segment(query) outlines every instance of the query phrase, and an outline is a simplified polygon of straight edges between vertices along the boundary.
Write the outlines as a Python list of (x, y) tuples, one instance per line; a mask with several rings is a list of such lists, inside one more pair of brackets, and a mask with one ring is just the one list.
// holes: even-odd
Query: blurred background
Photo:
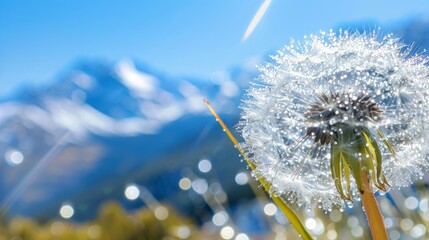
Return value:
[[(240, 100), (251, 82), (258, 74), (257, 67), (293, 38), (300, 40), (306, 35), (339, 28), (362, 31), (381, 28), (380, 34), (392, 32), (421, 53), (429, 47), (429, 2), (425, 0), (299, 1), (278, 0), (212, 1), (189, 0), (185, 1), (41, 0), (1, 0), (0, 8), (0, 239), (236, 239), (297, 239), (297, 235), (286, 219), (250, 176), (245, 164), (203, 103), (202, 98), (206, 97), (231, 129), (238, 123)], [(428, 185), (429, 177), (425, 177), (410, 188), (395, 190), (378, 198), (391, 239), (428, 239), (429, 219)], [(343, 213), (337, 210), (326, 214), (318, 210), (298, 209), (305, 226), (320, 239), (368, 239), (369, 235), (359, 202)]]

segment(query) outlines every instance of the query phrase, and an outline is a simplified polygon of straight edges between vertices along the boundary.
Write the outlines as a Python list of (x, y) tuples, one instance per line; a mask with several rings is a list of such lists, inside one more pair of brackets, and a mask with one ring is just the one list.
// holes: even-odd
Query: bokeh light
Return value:
[(411, 229), (414, 225), (414, 224), (412, 220), (408, 218), (405, 218), (400, 220), (400, 226), (403, 231), (407, 231), (411, 230)]
[(363, 233), (363, 228), (360, 226), (355, 226), (357, 227), (352, 227), (351, 229), (351, 233), (353, 237), (357, 238), (362, 237)]
[(239, 233), (235, 238), (235, 240), (249, 240), (249, 238), (247, 234), (243, 233)]
[(401, 235), (401, 234), (400, 232), (396, 230), (393, 230), (389, 232), (389, 236), (391, 240), (396, 240), (400, 239)]
[(410, 197), (409, 197), (405, 200), (405, 204), (406, 208), (407, 208), (411, 210), (413, 210), (417, 208), (419, 204), (418, 199), (412, 196)]
[(335, 209), (329, 213), (329, 215), (330, 219), (334, 222), (338, 222), (341, 221), (342, 217), (342, 213), (339, 210)]
[(428, 199), (426, 198), (424, 198), (420, 201), (419, 206), (420, 211), (425, 212), (427, 212), (429, 208), (428, 209), (429, 204), (428, 206)]
[(179, 187), (183, 190), (188, 190), (192, 187), (192, 183), (190, 179), (188, 178), (184, 178), (180, 179), (179, 183)]
[(24, 158), (23, 154), (21, 152), (14, 149), (13, 149), (6, 151), (5, 156), (6, 162), (11, 166), (19, 165), (20, 164), (23, 162)]
[(309, 230), (314, 230), (316, 228), (316, 224), (317, 224), (316, 220), (312, 218), (308, 218), (307, 220), (306, 218), (305, 225)]
[(131, 185), (127, 186), (124, 192), (125, 196), (128, 200), (135, 200), (140, 197), (140, 192), (139, 188), (135, 185)]
[(239, 185), (244, 185), (248, 183), (249, 179), (248, 174), (245, 172), (240, 172), (236, 174), (235, 178), (235, 182)]
[(233, 228), (229, 226), (226, 226), (221, 229), (220, 234), (222, 238), (228, 240), (233, 238), (235, 233), (234, 229)]
[(416, 239), (421, 238), (426, 232), (426, 227), (422, 224), (418, 224), (416, 225), (411, 229), (410, 233), (411, 237), (412, 237)]
[(70, 218), (74, 215), (74, 208), (69, 204), (66, 204), (62, 205), (59, 211), (60, 216), (65, 219), (69, 219)]
[(386, 228), (388, 228), (388, 229), (393, 227), (394, 226), (394, 222), (393, 222), (392, 218), (385, 218), (384, 221)]
[(337, 238), (338, 234), (337, 233), (335, 230), (329, 230), (327, 233), (327, 238), (330, 240), (338, 239)]
[(228, 214), (224, 211), (220, 211), (216, 213), (215, 213), (212, 218), (212, 222), (217, 226), (222, 226), (227, 223), (227, 222), (229, 218)]
[(208, 186), (207, 181), (204, 179), (197, 179), (192, 182), (192, 188), (195, 192), (199, 194), (203, 194), (207, 192)]
[(190, 228), (187, 226), (181, 226), (177, 228), (177, 234), (179, 238), (184, 239), (188, 238), (190, 236), (191, 232)]
[(202, 159), (204, 160), (199, 161), (198, 165), (198, 169), (202, 172), (205, 173), (209, 172), (212, 168), (212, 166), (211, 162), (207, 159)]
[(163, 206), (160, 206), (156, 207), (154, 211), (155, 217), (159, 220), (163, 220), (167, 219), (167, 218), (169, 214), (169, 212), (167, 208)]
[(264, 207), (264, 213), (268, 216), (274, 216), (276, 214), (277, 210), (277, 206), (275, 204), (271, 203), (267, 203)]
[(357, 217), (353, 216), (352, 216), (348, 218), (347, 223), (349, 227), (354, 228), (352, 227), (357, 227), (359, 225), (359, 221)]

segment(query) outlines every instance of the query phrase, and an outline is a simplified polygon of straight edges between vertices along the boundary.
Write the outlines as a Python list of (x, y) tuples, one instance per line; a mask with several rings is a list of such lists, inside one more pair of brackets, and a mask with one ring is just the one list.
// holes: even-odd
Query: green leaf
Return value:
[(384, 135), (381, 130), (377, 129), (376, 128), (377, 133), (380, 137), (389, 150), (392, 154), (392, 155), (396, 155), (396, 153), (394, 149), (391, 145), (388, 140)]
[[(342, 199), (347, 200), (351, 200), (350, 189), (350, 169), (347, 163), (347, 161), (342, 152), (340, 147), (336, 145), (332, 145), (331, 150), (331, 173), (336, 187)], [(346, 192), (343, 188), (343, 164), (344, 168), (346, 180)], [(345, 162), (346, 165), (344, 165)]]
[(351, 200), (351, 194), (350, 196), (351, 189), (350, 191), (351, 185), (350, 187), (351, 177), (350, 168), (341, 151), (340, 155), (341, 155), (342, 162), (344, 167), (344, 174), (346, 179), (346, 183), (347, 193), (348, 199), (346, 200)]
[(373, 181), (377, 188), (381, 190), (386, 191), (386, 186), (385, 188), (386, 183), (388, 186), (386, 179), (383, 174), (382, 171), (382, 157), (381, 152), (377, 143), (377, 142), (370, 132), (366, 129), (367, 130), (362, 131), (362, 133), (365, 139), (366, 144), (365, 145), (366, 149), (370, 152), (372, 157), (371, 161), (372, 163), (374, 159), (376, 169), (372, 170), (376, 172), (376, 179), (374, 175), (373, 180)]

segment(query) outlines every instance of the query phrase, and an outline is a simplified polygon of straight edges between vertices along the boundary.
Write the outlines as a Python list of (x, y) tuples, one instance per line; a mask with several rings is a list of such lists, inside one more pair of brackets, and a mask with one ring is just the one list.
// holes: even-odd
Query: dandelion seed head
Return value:
[[(306, 38), (304, 42), (291, 41), (289, 45), (272, 57), (270, 62), (260, 68), (261, 73), (258, 79), (247, 92), (247, 96), (243, 101), (241, 119), (238, 128), (245, 141), (241, 144), (256, 168), (253, 174), (263, 176), (272, 186), (272, 193), (282, 195), (289, 201), (295, 202), (299, 205), (316, 206), (328, 211), (334, 206), (345, 207), (344, 199), (359, 200), (360, 194), (356, 185), (360, 180), (352, 177), (347, 184), (345, 178), (334, 178), (331, 167), (332, 150), (339, 148), (343, 154), (363, 163), (377, 164), (371, 159), (382, 159), (382, 173), (377, 168), (364, 170), (370, 175), (374, 174), (390, 183), (394, 187), (406, 186), (422, 176), (429, 164), (428, 138), (429, 132), (429, 77), (428, 59), (421, 55), (411, 54), (412, 49), (402, 43), (392, 35), (380, 36), (377, 31), (363, 34), (340, 30), (339, 33), (325, 32)], [(342, 196), (338, 190), (338, 186), (350, 186), (346, 196)], [(381, 158), (375, 158), (376, 153), (371, 152), (374, 148), (380, 151)], [(387, 190), (383, 183), (374, 186), (379, 189)], [(359, 146), (366, 150), (356, 152)], [(367, 138), (367, 142), (361, 140)]]

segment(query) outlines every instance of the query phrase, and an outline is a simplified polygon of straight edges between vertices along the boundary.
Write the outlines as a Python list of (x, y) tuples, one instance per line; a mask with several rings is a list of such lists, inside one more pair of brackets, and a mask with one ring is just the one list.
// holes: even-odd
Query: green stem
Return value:
[[(289, 221), (294, 227), (300, 235), (304, 240), (312, 240), (314, 239), (311, 235), (305, 228), (301, 221), (300, 221), (298, 217), (281, 197), (270, 195), (270, 196), (274, 203), (278, 206), (288, 219)], [(203, 99), (210, 111), (214, 116), (218, 122), (225, 131), (229, 138), (245, 160), (248, 165), (252, 170), (252, 171), (256, 170), (256, 166), (249, 160), (236, 139), (218, 115), (214, 110), (206, 99)], [(266, 180), (266, 179), (261, 176), (257, 176), (258, 180), (264, 188), (266, 192), (270, 194), (271, 190), (271, 185)]]
[[(289, 221), (295, 228), (302, 238), (306, 240), (312, 240), (314, 239), (308, 231), (307, 231), (302, 223), (297, 216), (286, 203), (283, 199), (277, 196), (272, 195), (270, 196), (273, 201), (281, 210), (288, 219)], [(260, 177), (258, 177), (258, 179), (261, 184), (264, 188), (267, 193), (271, 192), (270, 191), (270, 184), (266, 182), (264, 178)]]

